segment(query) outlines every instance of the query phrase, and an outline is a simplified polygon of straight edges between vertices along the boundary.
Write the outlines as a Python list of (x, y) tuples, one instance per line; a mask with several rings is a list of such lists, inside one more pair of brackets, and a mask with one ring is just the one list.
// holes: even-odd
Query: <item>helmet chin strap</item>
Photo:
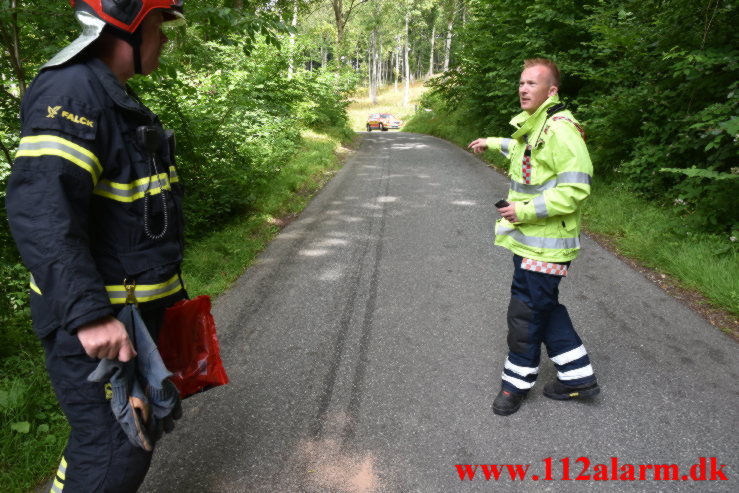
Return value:
[(133, 58), (135, 74), (142, 74), (141, 48), (142, 40), (142, 36), (140, 27), (133, 33), (128, 33), (109, 24), (105, 26), (105, 31), (126, 42), (133, 48)]
[(131, 40), (130, 43), (133, 49), (134, 66), (135, 70), (135, 74), (142, 74), (141, 48), (141, 44), (142, 38), (140, 29), (138, 29), (130, 36)]

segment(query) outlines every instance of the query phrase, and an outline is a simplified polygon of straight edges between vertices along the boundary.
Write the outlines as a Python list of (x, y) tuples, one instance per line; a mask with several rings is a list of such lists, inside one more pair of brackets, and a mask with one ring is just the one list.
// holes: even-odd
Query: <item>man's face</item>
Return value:
[(525, 69), (521, 75), (519, 86), (519, 95), (521, 108), (528, 113), (532, 114), (551, 96), (557, 93), (558, 87), (551, 85), (550, 70), (544, 66), (534, 66)]
[(141, 44), (141, 69), (143, 74), (147, 75), (154, 71), (159, 65), (159, 60), (162, 48), (168, 39), (161, 30), (161, 25), (164, 20), (164, 16), (162, 10), (154, 10), (147, 15), (141, 24), (142, 39)]

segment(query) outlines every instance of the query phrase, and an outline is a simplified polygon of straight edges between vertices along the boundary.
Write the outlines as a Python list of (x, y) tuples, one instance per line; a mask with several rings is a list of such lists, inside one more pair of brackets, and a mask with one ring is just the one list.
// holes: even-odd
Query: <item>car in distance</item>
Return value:
[(385, 131), (392, 129), (398, 129), (402, 126), (402, 121), (396, 118), (392, 114), (386, 113), (376, 113), (369, 116), (366, 127), (368, 132), (370, 132), (374, 129)]

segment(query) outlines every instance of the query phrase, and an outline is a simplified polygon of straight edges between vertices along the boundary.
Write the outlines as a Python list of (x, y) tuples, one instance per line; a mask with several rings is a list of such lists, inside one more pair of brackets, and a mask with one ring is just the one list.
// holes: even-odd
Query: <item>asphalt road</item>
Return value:
[[(161, 442), (143, 492), (433, 492), (523, 491), (739, 491), (739, 361), (736, 343), (586, 237), (582, 253), (561, 285), (561, 295), (590, 354), (603, 393), (590, 402), (556, 402), (542, 396), (543, 384), (556, 376), (552, 364), (544, 357), (539, 381), (518, 413), (508, 417), (495, 416), (491, 409), (507, 350), (505, 317), (512, 271), (511, 254), (492, 245), (496, 200), (506, 195), (507, 180), (464, 151), (439, 139), (410, 133), (368, 133), (357, 153), (293, 224), (286, 228), (229, 292), (217, 299), (214, 310), (230, 384), (185, 400), (185, 414), (176, 431)], [(481, 467), (473, 480), (460, 481), (457, 464), (530, 464), (525, 479), (512, 480), (504, 467), (500, 479), (487, 481)], [(678, 480), (654, 480), (655, 469), (644, 469), (646, 480), (639, 480), (641, 465), (676, 464)], [(682, 481), (701, 457), (707, 458), (707, 481)], [(728, 480), (710, 481), (712, 457)], [(613, 480), (621, 477), (634, 465), (634, 480)], [(591, 480), (575, 480), (584, 468)], [(561, 480), (568, 460), (570, 480)], [(551, 480), (545, 480), (549, 457)]]

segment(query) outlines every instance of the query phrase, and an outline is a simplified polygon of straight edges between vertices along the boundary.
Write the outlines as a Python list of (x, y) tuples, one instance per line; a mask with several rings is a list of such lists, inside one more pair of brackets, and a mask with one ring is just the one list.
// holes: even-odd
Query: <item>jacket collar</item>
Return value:
[(144, 106), (138, 100), (134, 93), (128, 86), (121, 83), (115, 76), (108, 66), (101, 60), (95, 57), (92, 57), (85, 62), (90, 69), (95, 75), (112, 101), (118, 106), (123, 109), (144, 115), (150, 120), (154, 118), (153, 114)]
[(560, 102), (559, 95), (555, 94), (550, 97), (531, 115), (524, 111), (520, 113), (510, 120), (510, 124), (514, 126), (517, 130), (513, 133), (512, 137), (518, 139), (531, 132), (545, 121), (547, 117), (546, 111), (554, 105)]

